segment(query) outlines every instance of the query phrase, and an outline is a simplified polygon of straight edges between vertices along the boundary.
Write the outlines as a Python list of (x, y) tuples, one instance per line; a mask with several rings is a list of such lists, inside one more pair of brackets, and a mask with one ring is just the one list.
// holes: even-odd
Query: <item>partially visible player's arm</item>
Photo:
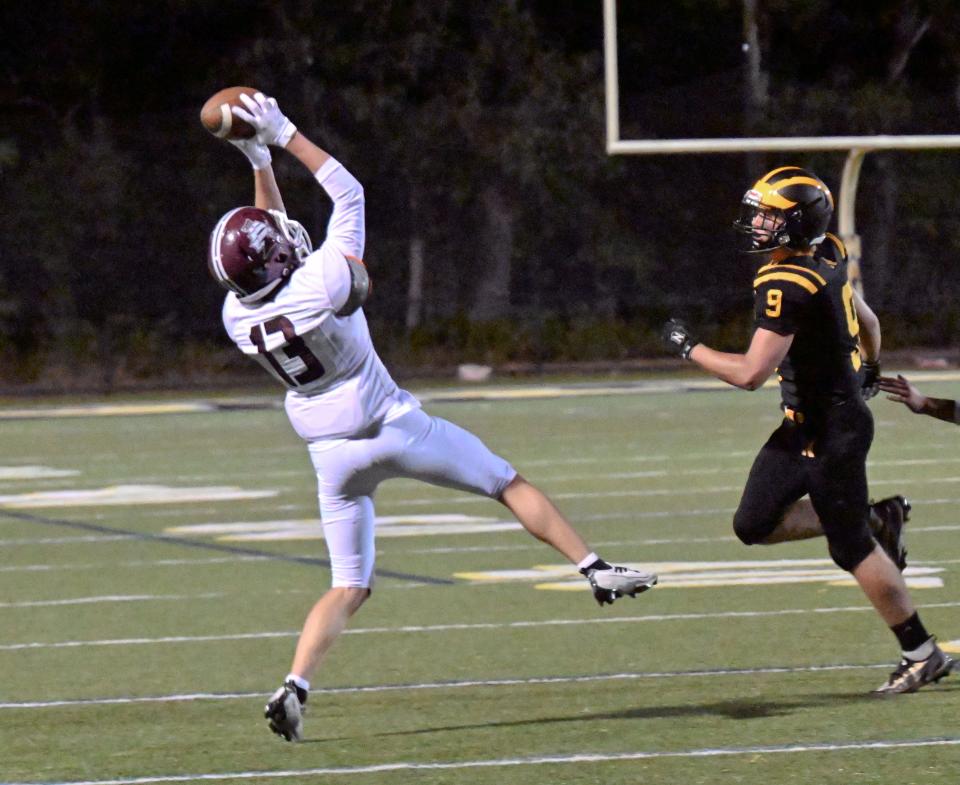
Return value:
[(881, 343), (881, 332), (879, 320), (860, 294), (854, 291), (853, 297), (855, 309), (860, 328), (860, 337), (861, 354), (864, 361), (870, 363), (876, 363), (879, 359)]
[(948, 422), (960, 425), (960, 414), (955, 400), (934, 398), (924, 395), (911, 383), (904, 377), (898, 373), (897, 377), (879, 377), (879, 388), (888, 394), (888, 400), (902, 403), (915, 413), (927, 415)]
[(262, 169), (254, 169), (255, 191), (255, 206), (262, 209), (275, 210), (286, 214), (286, 212), (271, 164)]
[(363, 187), (355, 177), (340, 163), (298, 131), (285, 148), (308, 168), (333, 201), (333, 209), (327, 228), (326, 241), (333, 242), (344, 255), (362, 259), (365, 245), (365, 200)]
[(246, 156), (251, 165), (254, 176), (255, 193), (254, 205), (259, 208), (275, 210), (286, 213), (272, 167), (272, 156), (267, 145), (262, 143), (256, 137), (248, 139), (228, 139), (230, 143)]
[(689, 354), (689, 359), (695, 362), (708, 372), (731, 385), (748, 390), (755, 390), (762, 386), (774, 371), (786, 355), (792, 343), (793, 335), (783, 336), (763, 328), (758, 328), (754, 333), (750, 346), (745, 354), (728, 353), (715, 350), (701, 343), (694, 346)]

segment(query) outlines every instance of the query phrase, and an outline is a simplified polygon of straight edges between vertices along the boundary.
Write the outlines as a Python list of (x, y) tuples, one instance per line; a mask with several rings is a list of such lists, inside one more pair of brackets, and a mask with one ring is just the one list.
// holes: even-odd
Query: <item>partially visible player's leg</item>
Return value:
[(873, 434), (872, 416), (861, 401), (850, 401), (830, 414), (843, 420), (827, 430), (828, 435), (812, 467), (811, 499), (823, 525), (833, 559), (839, 566), (852, 574), (867, 597), (898, 640), (902, 653), (900, 665), (876, 692), (882, 694), (912, 692), (947, 675), (952, 668), (952, 660), (943, 653), (921, 621), (899, 568), (873, 537), (870, 529), (866, 466), (866, 458)]
[(374, 528), (374, 506), (371, 496), (345, 497), (329, 493), (321, 493), (320, 501), (322, 522), (327, 549), (331, 564), (331, 587), (315, 604), (306, 618), (297, 646), (290, 674), (309, 682), (320, 663), (351, 617), (371, 594), (375, 553)]
[(499, 500), (514, 514), (527, 531), (556, 550), (577, 566), (593, 586), (596, 599), (602, 604), (624, 595), (632, 596), (656, 585), (657, 575), (607, 564), (592, 552), (579, 533), (546, 495), (519, 475), (509, 463), (494, 453), (475, 435), (448, 421), (416, 411), (407, 414), (387, 426), (385, 430), (395, 429), (407, 434), (404, 449), (390, 466), (392, 472), (446, 487), (456, 488)]
[(546, 495), (521, 476), (517, 474), (499, 496), (499, 500), (507, 507), (530, 534), (549, 545), (562, 554), (572, 563), (578, 564), (592, 552), (584, 540), (560, 511)]
[(376, 468), (378, 451), (385, 449), (381, 441), (371, 439), (352, 441), (333, 450), (311, 448), (311, 454), (318, 478), (320, 508), (325, 541), (331, 564), (332, 586), (312, 607), (303, 624), (288, 677), (266, 705), (265, 714), (271, 729), (289, 741), (300, 741), (303, 731), (302, 719), (312, 677), (330, 649), (351, 618), (370, 595), (375, 557), (373, 491), (383, 475)]
[(574, 563), (591, 584), (595, 598), (601, 605), (609, 603), (622, 596), (633, 596), (655, 586), (659, 577), (647, 571), (609, 564), (592, 552), (579, 534), (549, 498), (541, 491), (518, 474), (502, 493), (499, 499), (532, 535), (553, 547)]
[[(758, 453), (753, 463), (733, 520), (734, 532), (745, 545), (770, 544), (804, 537), (798, 535), (817, 536), (806, 532), (811, 526), (811, 518), (816, 518), (809, 501), (801, 498), (808, 492), (801, 441), (797, 434), (797, 425), (786, 420), (771, 435)], [(819, 533), (819, 521), (816, 525)]]

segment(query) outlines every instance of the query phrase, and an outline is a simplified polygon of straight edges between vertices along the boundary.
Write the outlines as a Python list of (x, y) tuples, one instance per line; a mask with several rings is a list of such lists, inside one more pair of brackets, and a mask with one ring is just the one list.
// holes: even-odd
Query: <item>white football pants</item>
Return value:
[(415, 409), (379, 427), (366, 436), (342, 440), (332, 449), (325, 442), (310, 443), (309, 449), (318, 480), (318, 494), (324, 534), (332, 567), (332, 587), (371, 587), (375, 556), (373, 495), (379, 483), (386, 479), (405, 477), (498, 499), (517, 473), (509, 463), (495, 454), (475, 435), (446, 420), (428, 415), (420, 409)]

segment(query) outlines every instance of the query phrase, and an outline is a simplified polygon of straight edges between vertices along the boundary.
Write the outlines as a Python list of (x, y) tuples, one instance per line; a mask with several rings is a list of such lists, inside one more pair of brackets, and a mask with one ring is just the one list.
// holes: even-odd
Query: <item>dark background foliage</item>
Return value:
[[(367, 312), (384, 356), (406, 371), (470, 362), (612, 360), (657, 355), (656, 327), (669, 313), (687, 316), (723, 345), (741, 346), (749, 333), (750, 268), (735, 257), (728, 228), (743, 190), (764, 170), (787, 162), (809, 166), (837, 189), (844, 153), (610, 157), (605, 153), (601, 3), (582, 0), (418, 0), (244, 0), (40, 2), (4, 4), (0, 133), (0, 361), (7, 389), (114, 389), (133, 383), (174, 384), (230, 379), (244, 366), (227, 343), (219, 324), (220, 293), (205, 269), (206, 235), (220, 213), (253, 197), (248, 165), (233, 148), (205, 134), (196, 117), (207, 96), (228, 84), (252, 84), (273, 95), (301, 129), (350, 167), (367, 189), (368, 261), (377, 289)], [(955, 132), (958, 122), (960, 12), (952, 1), (648, 0), (619, 3), (622, 134), (638, 138)], [(950, 343), (960, 314), (960, 285), (952, 269), (959, 243), (960, 151), (872, 153), (864, 165), (857, 211), (867, 297), (884, 318), (887, 345)], [(328, 209), (325, 196), (294, 160), (277, 151), (274, 159), (288, 209), (320, 238)], [(751, 77), (744, 48), (746, 8), (755, 6), (761, 69)], [(419, 260), (423, 267), (420, 291), (409, 280)]]

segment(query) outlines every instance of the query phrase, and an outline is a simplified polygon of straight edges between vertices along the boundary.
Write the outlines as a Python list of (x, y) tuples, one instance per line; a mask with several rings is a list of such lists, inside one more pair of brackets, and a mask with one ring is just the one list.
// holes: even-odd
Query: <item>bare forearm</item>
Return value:
[(737, 387), (749, 390), (757, 389), (766, 381), (767, 375), (750, 363), (747, 355), (722, 352), (710, 348), (703, 344), (697, 344), (688, 357), (706, 371), (725, 382)]
[(285, 212), (284, 204), (276, 181), (272, 167), (268, 165), (264, 169), (254, 170), (255, 188), (255, 206), (261, 209), (277, 210), (281, 212)]
[(292, 138), (285, 149), (299, 160), (314, 175), (330, 157), (328, 153), (312, 142), (298, 131)]
[(960, 424), (960, 418), (958, 418), (957, 405), (957, 401), (950, 399), (942, 399), (925, 397), (921, 407), (918, 412), (944, 421), (956, 424)]

